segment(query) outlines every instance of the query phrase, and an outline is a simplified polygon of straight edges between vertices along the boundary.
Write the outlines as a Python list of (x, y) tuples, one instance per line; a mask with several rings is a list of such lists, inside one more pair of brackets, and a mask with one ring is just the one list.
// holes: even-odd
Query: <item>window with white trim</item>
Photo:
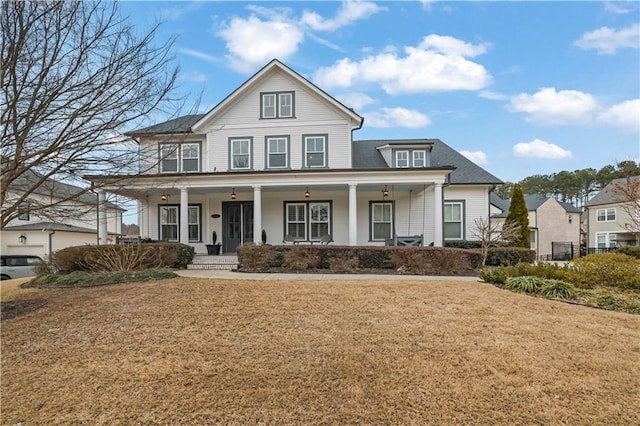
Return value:
[(616, 209), (614, 208), (607, 208), (605, 209), (598, 209), (597, 212), (597, 222), (604, 222), (615, 221), (616, 219)]
[(18, 220), (29, 221), (30, 219), (30, 204), (28, 201), (24, 201), (19, 204), (18, 211)]
[(200, 222), (200, 206), (188, 206), (188, 219), (189, 235), (188, 237), (190, 242), (197, 242), (201, 241)]
[(463, 202), (444, 202), (444, 228), (443, 232), (445, 240), (458, 240), (463, 239)]
[(412, 153), (412, 157), (413, 163), (412, 167), (417, 168), (422, 168), (426, 167), (426, 151), (422, 150), (414, 150)]
[(393, 202), (372, 202), (370, 205), (370, 221), (371, 227), (370, 232), (372, 241), (383, 241), (393, 237)]
[(399, 168), (409, 168), (409, 151), (396, 151), (396, 167)]
[(285, 203), (285, 235), (294, 240), (301, 241), (318, 241), (323, 237), (331, 233), (331, 202), (328, 201), (320, 202)]
[(168, 241), (175, 242), (179, 241), (179, 235), (178, 228), (179, 224), (178, 215), (178, 206), (160, 206), (160, 240), (164, 241)]
[(245, 138), (241, 139), (231, 139), (230, 144), (231, 157), (230, 162), (231, 169), (236, 170), (247, 170), (251, 168), (251, 142), (252, 142), (250, 138)]
[(287, 168), (289, 163), (288, 160), (288, 148), (289, 142), (288, 137), (282, 136), (280, 137), (267, 137), (267, 168)]
[(294, 239), (295, 240), (307, 240), (306, 227), (306, 203), (288, 203), (286, 206), (286, 223), (285, 234)]
[(201, 144), (198, 142), (188, 142), (186, 143), (170, 143), (160, 144), (160, 173), (191, 172), (200, 172), (200, 150)]
[(295, 114), (294, 110), (295, 104), (293, 91), (289, 92), (279, 92), (261, 93), (261, 118), (265, 119), (286, 118), (293, 118)]
[(615, 248), (617, 245), (617, 234), (608, 232), (596, 232), (596, 240), (597, 248)]
[(326, 136), (321, 135), (304, 136), (305, 160), (305, 167), (309, 168), (320, 167), (326, 167), (327, 163), (326, 159), (327, 155), (326, 144)]

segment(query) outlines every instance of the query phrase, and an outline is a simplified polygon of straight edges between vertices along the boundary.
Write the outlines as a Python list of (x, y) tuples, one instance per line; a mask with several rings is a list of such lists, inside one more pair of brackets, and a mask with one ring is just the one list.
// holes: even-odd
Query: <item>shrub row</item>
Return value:
[(121, 283), (128, 282), (137, 282), (153, 280), (157, 280), (178, 277), (175, 273), (170, 270), (164, 269), (149, 269), (145, 270), (132, 272), (120, 272), (112, 274), (97, 272), (76, 271), (66, 274), (58, 274), (54, 273), (44, 274), (38, 276), (29, 282), (22, 284), (22, 288), (72, 287), (88, 287)]
[(195, 254), (194, 248), (185, 244), (173, 243), (130, 244), (109, 245), (90, 245), (70, 247), (55, 252), (51, 258), (52, 267), (61, 272), (66, 273), (77, 271), (125, 271), (140, 270), (152, 268), (173, 268), (184, 269), (192, 260)]
[(506, 266), (482, 269), (479, 273), (480, 278), (488, 282), (499, 284), (505, 284), (510, 277), (533, 276), (547, 279), (567, 281), (580, 288), (592, 288), (598, 286), (618, 287), (625, 289), (640, 289), (640, 259), (635, 258), (621, 253), (611, 252), (590, 255), (576, 259), (571, 263), (561, 267), (553, 264), (543, 263), (531, 265), (521, 263), (514, 266)]
[(274, 272), (279, 271), (298, 272), (327, 270), (340, 273), (359, 272), (366, 270), (379, 270), (406, 274), (429, 275), (471, 275), (481, 262), (481, 256), (479, 252), (472, 250), (432, 247), (362, 247), (340, 246), (296, 246), (249, 245), (238, 248), (239, 270), (247, 272)]
[(624, 246), (626, 247), (621, 247), (617, 248), (616, 253), (620, 253), (640, 259), (640, 246)]

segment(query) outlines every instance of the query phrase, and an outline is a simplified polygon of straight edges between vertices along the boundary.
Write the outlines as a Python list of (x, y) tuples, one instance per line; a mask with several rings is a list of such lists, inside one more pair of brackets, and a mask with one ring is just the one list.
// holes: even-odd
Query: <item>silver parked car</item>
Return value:
[(0, 279), (5, 280), (33, 276), (37, 275), (36, 270), (37, 265), (43, 262), (43, 261), (40, 257), (31, 255), (1, 255), (0, 272)]

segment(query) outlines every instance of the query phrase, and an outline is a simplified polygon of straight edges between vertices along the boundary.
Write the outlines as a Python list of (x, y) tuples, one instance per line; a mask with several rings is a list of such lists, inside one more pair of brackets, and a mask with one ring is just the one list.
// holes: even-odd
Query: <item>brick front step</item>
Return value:
[(237, 256), (219, 255), (221, 256), (196, 255), (191, 264), (187, 265), (187, 269), (212, 270), (230, 270), (237, 269), (238, 263)]

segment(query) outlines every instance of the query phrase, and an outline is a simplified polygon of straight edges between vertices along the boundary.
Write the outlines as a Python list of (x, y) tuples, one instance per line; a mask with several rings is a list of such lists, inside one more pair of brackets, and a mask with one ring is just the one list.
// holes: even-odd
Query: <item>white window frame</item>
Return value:
[[(263, 93), (262, 96), (262, 118), (277, 118), (277, 103), (276, 101), (277, 97), (276, 93)], [(272, 114), (267, 114), (267, 111), (272, 112)]]
[[(285, 136), (276, 136), (272, 137), (266, 137), (267, 153), (267, 168), (272, 169), (281, 169), (288, 168), (289, 162), (289, 151), (288, 153), (289, 138)], [(284, 141), (284, 152), (271, 152), (271, 141)], [(271, 156), (274, 155), (284, 155), (284, 165), (280, 166), (276, 166), (272, 165)]]
[[(308, 205), (309, 230), (308, 233), (310, 241), (318, 241), (324, 236), (330, 234), (331, 226), (331, 204), (328, 202), (309, 202)], [(322, 219), (323, 218), (314, 217), (317, 212), (316, 208), (326, 208), (326, 218)], [(318, 232), (313, 228), (318, 228), (319, 226), (325, 224), (326, 224), (326, 233)], [(318, 227), (314, 227), (314, 225), (319, 225)]]
[[(183, 143), (161, 143), (159, 149), (159, 161), (160, 173), (195, 173), (200, 171), (201, 143), (199, 142), (185, 142)], [(196, 168), (187, 170), (185, 166), (185, 160), (193, 160), (196, 159)], [(187, 149), (195, 146), (197, 155), (194, 157), (189, 154), (187, 157)], [(169, 162), (175, 163), (175, 167), (167, 170), (164, 163)]]
[[(596, 232), (595, 234), (596, 248), (615, 248), (617, 245), (617, 233), (611, 232)], [(601, 245), (599, 240), (600, 237), (604, 237), (604, 243), (605, 244)]]
[(616, 209), (617, 208), (605, 208), (601, 209), (598, 209), (596, 213), (596, 218), (597, 222), (612, 222), (616, 221), (617, 214)]
[[(307, 225), (307, 208), (306, 203), (297, 203), (294, 202), (290, 203), (285, 203), (285, 234), (293, 237), (297, 241), (306, 241), (307, 239), (308, 226)], [(298, 235), (293, 235), (290, 230), (289, 227), (290, 224), (298, 225), (303, 224), (304, 234), (302, 237)], [(289, 213), (290, 208), (296, 208), (296, 217), (294, 220), (290, 220)], [(298, 212), (303, 212), (303, 218), (298, 217)]]
[[(414, 150), (412, 153), (412, 167), (415, 168), (422, 168), (426, 167), (426, 151), (424, 150)], [(421, 153), (421, 159), (420, 157), (419, 159), (420, 155)]]
[[(393, 206), (393, 202), (372, 202), (370, 210), (371, 241), (385, 241), (386, 239), (393, 238), (394, 221)], [(380, 224), (384, 224), (389, 223), (389, 231), (388, 235), (380, 236), (376, 234), (376, 224)], [(376, 220), (376, 207), (384, 207), (382, 220)], [(384, 220), (384, 212), (388, 207), (389, 220)]]
[[(304, 162), (306, 168), (320, 168), (327, 167), (327, 137), (324, 135), (305, 135), (304, 138)], [(321, 154), (322, 161), (322, 165), (309, 165), (309, 154)], [(309, 150), (309, 142), (312, 140), (316, 141), (321, 140), (322, 142), (322, 150), (318, 151), (314, 142), (314, 150), (312, 151)]]
[[(443, 236), (445, 240), (460, 240), (464, 239), (464, 203), (461, 201), (445, 201), (443, 208)], [(460, 233), (459, 237), (446, 237), (446, 225), (452, 223), (459, 223), (459, 227)], [(450, 207), (455, 206), (459, 206), (459, 212), (460, 216), (458, 220), (456, 220), (447, 217), (447, 209), (448, 205)]]
[[(293, 92), (278, 93), (278, 118), (289, 118), (293, 117)], [(287, 113), (283, 112), (288, 106), (289, 112)]]
[[(252, 138), (236, 138), (230, 140), (230, 170), (250, 170), (252, 166)], [(246, 142), (247, 146), (247, 153), (241, 152), (235, 154), (234, 149), (236, 143)], [(235, 157), (243, 157), (245, 156), (247, 157), (247, 163), (246, 167), (235, 167)]]
[(405, 150), (400, 150), (395, 152), (396, 168), (408, 168), (410, 167), (409, 156), (409, 151)]
[[(175, 205), (160, 205), (159, 224), (159, 238), (161, 241), (178, 242), (180, 234), (179, 225), (179, 206)], [(175, 227), (175, 238), (165, 238), (165, 226), (170, 227)], [(169, 217), (169, 212), (167, 215), (163, 214), (165, 211), (170, 212), (175, 212), (171, 215), (175, 216), (175, 222), (168, 221)]]
[[(202, 240), (201, 233), (201, 225), (200, 221), (201, 213), (200, 214), (201, 209), (200, 205), (188, 205), (188, 216), (189, 238), (189, 242), (199, 242)], [(192, 220), (192, 212), (195, 211), (195, 217), (196, 219), (194, 223)], [(196, 233), (195, 238), (192, 238), (192, 231), (195, 227)]]

